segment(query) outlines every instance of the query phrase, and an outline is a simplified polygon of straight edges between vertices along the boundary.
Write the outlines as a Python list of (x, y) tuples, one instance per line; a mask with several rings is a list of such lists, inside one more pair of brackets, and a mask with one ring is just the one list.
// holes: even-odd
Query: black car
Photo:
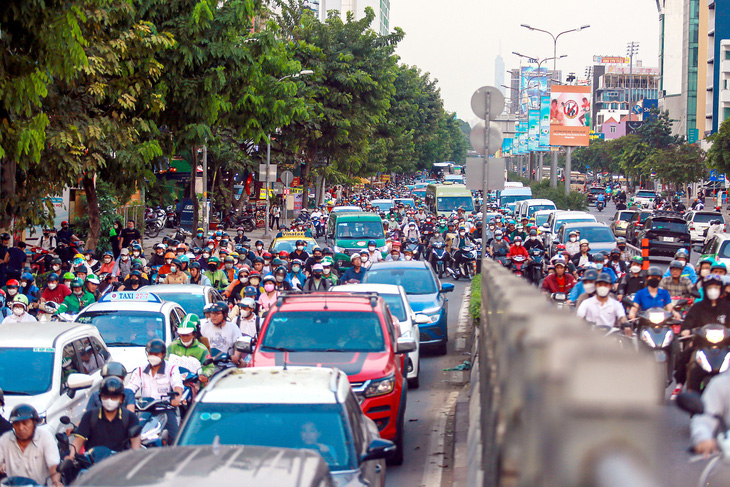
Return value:
[(681, 213), (677, 212), (664, 212), (660, 211), (655, 213), (646, 219), (642, 229), (637, 235), (637, 240), (640, 244), (643, 239), (648, 239), (649, 243), (649, 255), (673, 257), (677, 250), (684, 248), (691, 253), (691, 236), (688, 226)]
[(643, 228), (646, 221), (653, 213), (651, 210), (641, 210), (635, 212), (628, 223), (626, 228), (625, 235), (626, 241), (635, 246), (640, 246), (640, 242), (637, 237)]

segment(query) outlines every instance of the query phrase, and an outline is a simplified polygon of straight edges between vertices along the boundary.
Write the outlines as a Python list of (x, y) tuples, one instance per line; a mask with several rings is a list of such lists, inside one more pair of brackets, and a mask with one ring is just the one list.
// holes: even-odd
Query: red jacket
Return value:
[(568, 293), (572, 288), (576, 282), (573, 276), (567, 272), (564, 274), (565, 282), (561, 285), (558, 281), (556, 274), (549, 274), (543, 281), (542, 285), (542, 289), (550, 293)]
[(507, 256), (511, 258), (520, 255), (526, 257), (524, 258), (529, 258), (529, 254), (528, 252), (522, 245), (518, 246), (513, 244), (510, 248), (509, 252)]

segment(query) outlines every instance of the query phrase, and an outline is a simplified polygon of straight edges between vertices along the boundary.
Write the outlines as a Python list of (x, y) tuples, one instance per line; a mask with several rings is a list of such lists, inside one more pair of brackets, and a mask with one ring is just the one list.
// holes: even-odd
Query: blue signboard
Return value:
[(192, 232), (193, 230), (194, 221), (195, 213), (194, 209), (195, 207), (193, 199), (189, 198), (183, 198), (181, 202), (181, 206), (180, 225), (187, 230)]
[(714, 169), (710, 170), (710, 174), (708, 180), (714, 182), (724, 181), (725, 180), (725, 176), (724, 174), (720, 174)]
[(658, 108), (658, 99), (644, 99), (642, 103), (642, 109), (643, 113), (642, 118), (643, 121), (648, 121), (656, 118), (655, 114), (652, 114), (651, 111)]
[(688, 130), (688, 142), (689, 144), (693, 144), (697, 142), (699, 138), (699, 129), (695, 128), (691, 128), (689, 129)]

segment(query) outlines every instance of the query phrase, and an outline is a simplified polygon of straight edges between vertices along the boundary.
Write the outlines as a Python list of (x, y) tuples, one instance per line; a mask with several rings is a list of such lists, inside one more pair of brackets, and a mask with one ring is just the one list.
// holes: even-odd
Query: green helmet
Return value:
[(334, 264), (334, 260), (331, 257), (327, 256), (322, 259), (322, 265), (325, 266), (331, 266)]
[(185, 320), (190, 321), (193, 325), (197, 327), (199, 325), (200, 321), (198, 315), (193, 313), (188, 313), (184, 319)]
[(83, 287), (83, 282), (82, 280), (78, 278), (74, 278), (71, 282), (70, 286), (73, 290), (73, 288), (78, 288)]
[(178, 334), (182, 335), (191, 334), (195, 332), (196, 326), (190, 319), (186, 317), (180, 324), (177, 329), (178, 330)]
[(220, 263), (220, 260), (216, 257), (211, 257), (207, 260), (207, 264), (215, 263), (216, 265)]
[(634, 263), (643, 264), (643, 258), (640, 256), (634, 256), (631, 258), (631, 262)]
[(100, 280), (99, 279), (96, 275), (92, 274), (91, 274), (87, 276), (85, 281), (94, 284), (100, 284)]
[(19, 304), (17, 303), (22, 304), (27, 310), (28, 304), (28, 299), (26, 295), (22, 294), (17, 294), (19, 295), (16, 295), (12, 302), (12, 305)]
[(65, 272), (67, 273), (63, 274), (63, 280), (73, 280), (75, 279), (75, 275), (71, 272)]

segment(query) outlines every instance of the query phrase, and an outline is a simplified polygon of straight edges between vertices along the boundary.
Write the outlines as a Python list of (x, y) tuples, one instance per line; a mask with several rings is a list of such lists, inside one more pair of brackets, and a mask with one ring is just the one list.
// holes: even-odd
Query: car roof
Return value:
[(378, 268), (420, 268), (429, 269), (426, 263), (422, 261), (407, 261), (384, 261), (376, 262), (371, 265), (370, 270)]
[(566, 216), (571, 216), (575, 215), (586, 216), (595, 218), (594, 216), (587, 212), (580, 211), (564, 210), (559, 210), (555, 211), (555, 213), (556, 219), (557, 217)]
[(701, 214), (707, 214), (715, 216), (722, 216), (722, 214), (721, 212), (702, 210), (689, 210), (694, 214), (692, 215)]
[(193, 485), (202, 481), (217, 487), (235, 487), (254, 484), (258, 487), (295, 487), (332, 486), (331, 480), (324, 484), (319, 481), (330, 478), (327, 465), (319, 454), (313, 450), (250, 446), (218, 445), (200, 446), (178, 446), (131, 450), (114, 455), (95, 465), (78, 478), (74, 485), (105, 486), (134, 486), (145, 485), (157, 487), (178, 487), (182, 485)]
[(576, 228), (581, 229), (579, 228), (598, 227), (603, 227), (608, 229), (609, 227), (603, 223), (594, 221), (588, 221), (584, 222), (583, 221), (579, 222), (565, 222), (560, 226), (564, 226), (567, 228)]
[(391, 199), (374, 199), (369, 201), (370, 204), (381, 203), (391, 203), (394, 201)]
[(0, 328), (1, 347), (26, 347), (31, 346), (37, 348), (54, 348), (58, 338), (65, 334), (72, 336), (82, 335), (91, 335), (98, 336), (98, 330), (94, 326), (86, 324), (82, 324), (74, 322), (40, 322), (34, 323), (23, 322), (3, 324)]
[[(546, 199), (529, 199), (521, 201), (523, 202), (521, 203), (531, 205), (536, 204), (545, 204), (547, 203), (555, 205), (555, 204), (552, 200)], [(542, 211), (546, 211), (544, 210), (539, 210)], [(546, 210), (549, 211), (551, 210)]]
[(276, 304), (276, 310), (284, 312), (311, 311), (320, 311), (325, 310), (336, 311), (371, 312), (376, 308), (371, 301), (371, 296), (365, 295), (361, 293), (353, 294), (339, 292), (334, 295), (328, 292), (308, 293), (285, 292), (280, 295)]
[(402, 286), (393, 284), (379, 284), (358, 283), (354, 284), (340, 284), (330, 289), (339, 292), (375, 292), (379, 294), (401, 294), (401, 290)]
[(156, 312), (163, 313), (167, 311), (171, 308), (180, 306), (179, 304), (172, 301), (163, 301), (160, 303), (154, 303), (134, 301), (128, 301), (98, 302), (91, 304), (82, 310), (82, 314), (91, 311), (133, 311)]
[(206, 403), (267, 404), (328, 404), (345, 403), (350, 386), (348, 376), (339, 369), (318, 367), (275, 367), (257, 367), (238, 369), (233, 369), (227, 374), (219, 376), (205, 390), (199, 402)]
[(190, 284), (159, 284), (151, 286), (153, 285), (144, 286), (139, 289), (144, 289), (145, 291), (152, 292), (155, 294), (176, 293), (204, 294), (210, 286)]

